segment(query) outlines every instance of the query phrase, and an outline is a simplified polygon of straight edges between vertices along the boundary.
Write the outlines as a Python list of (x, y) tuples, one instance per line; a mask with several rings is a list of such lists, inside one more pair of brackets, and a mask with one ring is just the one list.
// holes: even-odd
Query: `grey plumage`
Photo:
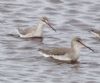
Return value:
[(20, 28), (17, 28), (20, 34), (25, 35), (29, 33), (33, 32), (37, 29), (33, 28), (28, 28), (24, 29)]
[(46, 54), (53, 55), (62, 55), (66, 54), (66, 51), (67, 53), (70, 52), (70, 49), (66, 48), (56, 48), (48, 49), (50, 48), (46, 49), (47, 48), (43, 49), (40, 49), (38, 50)]
[(57, 47), (49, 48), (45, 48), (39, 49), (40, 53), (41, 54), (45, 57), (51, 57), (58, 60), (69, 61), (77, 61), (77, 60), (79, 57), (79, 53), (81, 48), (84, 47), (84, 46), (92, 51), (95, 51), (93, 50), (89, 47), (82, 43), (82, 39), (78, 38), (80, 37), (76, 37), (72, 39), (71, 43), (71, 47), (69, 48), (62, 47), (58, 48)]

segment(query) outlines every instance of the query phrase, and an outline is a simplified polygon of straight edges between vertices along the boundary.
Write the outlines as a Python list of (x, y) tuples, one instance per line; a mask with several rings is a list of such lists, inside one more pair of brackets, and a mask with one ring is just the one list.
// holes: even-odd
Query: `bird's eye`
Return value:
[(79, 38), (76, 40), (79, 42), (83, 41)]
[(46, 20), (41, 20), (44, 21)]
[(46, 17), (42, 18), (47, 21), (48, 21), (48, 18)]
[(80, 40), (77, 40), (77, 42), (80, 42)]
[(94, 30), (90, 30), (93, 32), (94, 32)]
[(42, 19), (43, 22), (46, 22), (44, 21), (46, 20)]

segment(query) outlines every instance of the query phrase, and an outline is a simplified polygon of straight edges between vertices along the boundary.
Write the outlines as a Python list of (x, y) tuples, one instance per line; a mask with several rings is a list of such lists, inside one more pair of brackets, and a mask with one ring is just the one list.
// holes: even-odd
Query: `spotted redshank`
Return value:
[(42, 37), (43, 35), (43, 28), (45, 24), (46, 26), (46, 24), (55, 31), (56, 31), (51, 25), (49, 22), (48, 18), (47, 17), (43, 17), (39, 19), (41, 20), (40, 21), (37, 27), (29, 28), (24, 29), (18, 28), (18, 33), (21, 38), (25, 38), (36, 37)]
[(41, 49), (43, 48), (39, 49), (39, 53), (43, 55), (45, 57), (50, 57), (58, 60), (70, 62), (76, 62), (78, 60), (79, 56), (80, 49), (83, 47), (85, 47), (89, 49), (94, 52), (94, 50), (87, 46), (83, 43), (81, 38), (77, 37), (74, 37), (71, 42), (71, 48), (66, 48), (62, 47), (58, 48), (54, 47), (55, 48), (49, 48)]

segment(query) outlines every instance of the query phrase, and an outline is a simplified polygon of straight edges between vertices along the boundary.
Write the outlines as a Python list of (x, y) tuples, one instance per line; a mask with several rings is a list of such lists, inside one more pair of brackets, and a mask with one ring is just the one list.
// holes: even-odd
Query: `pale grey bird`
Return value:
[(48, 18), (47, 17), (43, 17), (39, 19), (41, 20), (40, 21), (37, 27), (29, 28), (24, 29), (18, 28), (18, 33), (21, 38), (25, 38), (36, 37), (42, 37), (43, 33), (43, 28), (45, 24), (46, 26), (46, 24), (55, 31), (56, 31), (51, 25), (49, 22)]
[(51, 57), (58, 60), (70, 62), (73, 62), (78, 60), (79, 56), (80, 49), (83, 47), (85, 47), (93, 51), (95, 50), (93, 50), (89, 47), (84, 44), (83, 45), (82, 39), (78, 37), (74, 37), (71, 42), (71, 48), (66, 48), (62, 47), (56, 48), (57, 47), (44, 49), (39, 49), (39, 53), (41, 54), (45, 57)]

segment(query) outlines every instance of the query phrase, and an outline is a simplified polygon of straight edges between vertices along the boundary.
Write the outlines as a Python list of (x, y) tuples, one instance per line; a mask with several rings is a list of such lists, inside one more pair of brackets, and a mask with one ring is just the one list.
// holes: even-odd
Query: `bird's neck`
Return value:
[(43, 30), (44, 24), (41, 20), (38, 25), (35, 33), (34, 36), (41, 37), (43, 34)]
[(40, 21), (37, 27), (37, 31), (42, 31), (44, 24), (42, 21)]
[(77, 45), (72, 45), (72, 47), (73, 51), (77, 54), (79, 54), (81, 47), (80, 46), (76, 44)]

